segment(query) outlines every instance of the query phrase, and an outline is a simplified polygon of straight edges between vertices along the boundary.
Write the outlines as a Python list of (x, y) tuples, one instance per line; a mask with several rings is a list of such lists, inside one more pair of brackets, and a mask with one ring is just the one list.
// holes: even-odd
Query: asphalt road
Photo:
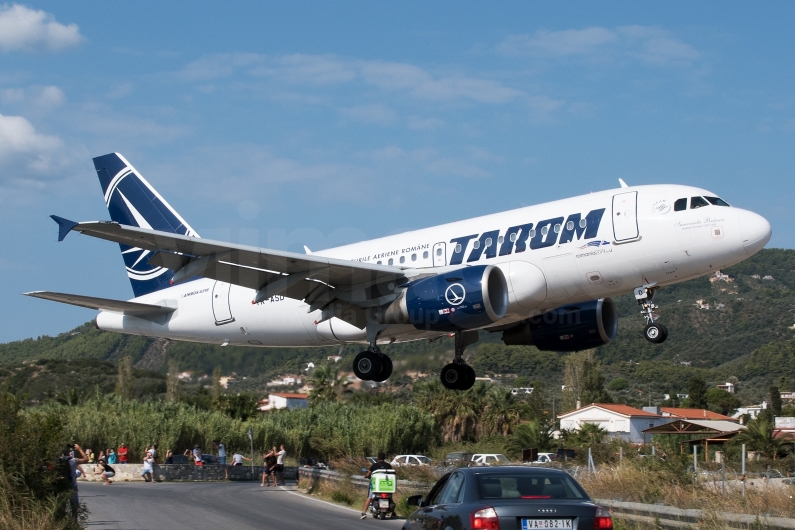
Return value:
[(296, 493), (294, 487), (261, 487), (255, 482), (195, 483), (115, 483), (109, 486), (96, 483), (80, 483), (80, 497), (90, 511), (88, 526), (89, 530), (122, 529), (172, 529), (177, 530), (242, 529), (331, 529), (370, 528), (393, 529), (402, 527), (403, 520), (373, 520), (370, 516), (365, 520), (358, 520), (361, 507), (347, 508)]

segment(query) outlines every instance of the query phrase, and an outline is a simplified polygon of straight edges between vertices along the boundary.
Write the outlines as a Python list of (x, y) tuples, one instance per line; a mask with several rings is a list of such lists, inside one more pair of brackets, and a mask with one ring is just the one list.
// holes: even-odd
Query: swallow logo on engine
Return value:
[(454, 283), (447, 287), (445, 294), (445, 298), (450, 305), (456, 306), (460, 305), (464, 301), (466, 294), (465, 288), (459, 283)]

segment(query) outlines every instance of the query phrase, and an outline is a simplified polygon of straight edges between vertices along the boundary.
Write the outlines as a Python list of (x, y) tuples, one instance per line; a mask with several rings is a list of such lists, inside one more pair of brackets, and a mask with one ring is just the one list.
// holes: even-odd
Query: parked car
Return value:
[(554, 453), (538, 453), (538, 454), (537, 458), (535, 462), (540, 463), (550, 463), (556, 460), (558, 456)]
[(397, 455), (390, 463), (393, 467), (406, 466), (426, 466), (431, 464), (431, 459), (425, 456), (421, 455)]
[(609, 511), (596, 505), (574, 478), (557, 469), (516, 466), (487, 468), (461, 468), (445, 474), (432, 488), (426, 496), (417, 495), (407, 498), (407, 504), (419, 508), (408, 517), (403, 526), (403, 530), (418, 530), (428, 528), (454, 528), (462, 530), (495, 528), (510, 529), (550, 528), (588, 530), (613, 528)]
[(499, 454), (473, 454), (471, 461), (471, 465), (478, 466), (482, 466), (505, 465), (511, 464), (511, 462), (505, 455)]
[(442, 465), (447, 466), (464, 466), (469, 465), (472, 459), (473, 453), (463, 452), (453, 452), (447, 454)]

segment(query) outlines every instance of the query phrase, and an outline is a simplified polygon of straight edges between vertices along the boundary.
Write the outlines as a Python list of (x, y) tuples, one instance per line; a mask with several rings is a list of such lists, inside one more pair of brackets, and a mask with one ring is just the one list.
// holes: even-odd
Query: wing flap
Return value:
[(175, 311), (176, 307), (170, 307), (163, 305), (156, 305), (86, 296), (45, 291), (35, 291), (33, 292), (23, 293), (27, 296), (93, 309), (118, 313), (132, 316), (147, 317), (163, 315)]

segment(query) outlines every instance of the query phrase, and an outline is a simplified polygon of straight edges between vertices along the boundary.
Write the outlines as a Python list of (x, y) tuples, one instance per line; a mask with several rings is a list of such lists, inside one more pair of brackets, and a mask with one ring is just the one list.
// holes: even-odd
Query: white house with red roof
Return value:
[(558, 415), (561, 430), (579, 430), (585, 424), (594, 424), (605, 430), (610, 437), (617, 437), (632, 443), (645, 443), (643, 430), (657, 426), (669, 420), (657, 414), (621, 404), (599, 404), (595, 403), (563, 414)]
[(739, 420), (728, 416), (705, 409), (689, 408), (665, 407), (644, 407), (644, 411), (655, 412), (667, 418), (694, 420), (714, 420), (721, 421), (738, 422)]
[(308, 405), (308, 394), (290, 393), (270, 393), (267, 399), (264, 399), (258, 402), (259, 408), (260, 411), (265, 412), (278, 409), (287, 409), (289, 410), (301, 408), (306, 408)]

